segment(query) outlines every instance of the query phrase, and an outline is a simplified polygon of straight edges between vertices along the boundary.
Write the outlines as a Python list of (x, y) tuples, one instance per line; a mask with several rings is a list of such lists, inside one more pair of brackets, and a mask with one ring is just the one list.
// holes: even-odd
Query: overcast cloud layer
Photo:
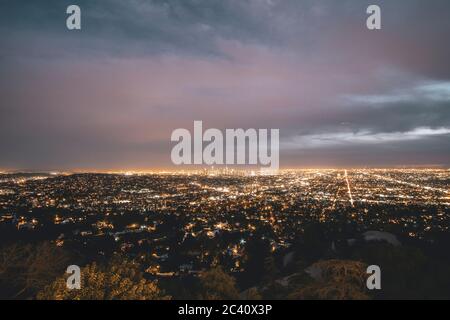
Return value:
[[(281, 136), (281, 167), (299, 167), (433, 165), (450, 166), (450, 0), (397, 0), (393, 1), (337, 0), (168, 0), (41, 1), (0, 0), (0, 169), (129, 169), (170, 167), (171, 133), (176, 128), (192, 128), (194, 120), (203, 120), (204, 127), (225, 128), (279, 128)], [(82, 31), (68, 31), (65, 26), (66, 6), (77, 3), (82, 9)], [(382, 31), (370, 31), (365, 28), (366, 10), (369, 4), (379, 4), (382, 9)]]

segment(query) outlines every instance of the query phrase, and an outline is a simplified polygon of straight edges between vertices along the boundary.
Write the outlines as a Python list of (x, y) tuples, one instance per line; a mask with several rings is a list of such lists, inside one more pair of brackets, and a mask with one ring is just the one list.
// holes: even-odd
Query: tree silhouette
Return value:
[(26, 245), (16, 244), (4, 247), (0, 251), (0, 297), (7, 299), (24, 299), (33, 297), (37, 291), (41, 289), (56, 279), (68, 265), (69, 257), (65, 251), (49, 242), (45, 242), (37, 245), (30, 244)]
[(95, 263), (87, 266), (81, 269), (81, 290), (74, 289), (72, 290), (67, 289), (66, 284), (67, 277), (63, 276), (59, 278), (53, 283), (40, 292), (36, 297), (40, 300), (155, 300), (170, 299), (170, 297), (165, 295), (159, 288), (156, 281), (151, 281), (144, 279), (136, 264), (127, 261), (119, 262), (114, 262), (103, 268)]
[(231, 300), (239, 298), (239, 293), (236, 287), (236, 283), (234, 278), (223, 271), (221, 267), (217, 267), (205, 272), (201, 276), (202, 295), (201, 298), (207, 300)]
[(289, 297), (292, 299), (347, 300), (365, 300), (370, 298), (366, 292), (366, 265), (357, 261), (335, 260), (329, 260), (327, 261), (320, 261), (312, 265), (312, 268), (320, 271), (319, 277), (312, 282), (295, 290)]
[[(266, 267), (271, 267), (270, 264), (270, 260), (266, 260), (271, 256), (270, 248), (270, 244), (268, 240), (258, 235), (254, 235), (248, 242), (245, 249), (246, 253), (246, 261), (244, 265), (244, 284), (247, 288), (255, 285), (261, 282), (266, 274)], [(268, 261), (269, 265), (266, 265), (266, 261)]]

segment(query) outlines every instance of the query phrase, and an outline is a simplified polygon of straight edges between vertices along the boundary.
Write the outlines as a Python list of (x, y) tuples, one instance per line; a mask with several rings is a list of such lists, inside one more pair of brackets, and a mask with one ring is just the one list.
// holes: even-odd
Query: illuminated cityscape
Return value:
[(315, 224), (325, 226), (325, 245), (336, 248), (342, 240), (356, 239), (366, 232), (375, 230), (393, 234), (402, 242), (431, 244), (449, 233), (450, 221), (450, 171), (445, 169), (374, 169), (284, 170), (276, 175), (266, 175), (256, 172), (222, 169), (205, 169), (197, 172), (171, 173), (132, 173), (114, 174), (86, 173), (82, 174), (58, 173), (1, 174), (0, 179), (0, 225), (2, 241), (25, 241), (47, 240), (57, 246), (81, 253), (93, 261), (119, 254), (141, 262), (147, 276), (153, 279), (186, 279), (218, 265), (237, 277), (246, 272), (247, 246), (257, 235), (267, 243), (273, 257), (287, 255), (308, 227)]

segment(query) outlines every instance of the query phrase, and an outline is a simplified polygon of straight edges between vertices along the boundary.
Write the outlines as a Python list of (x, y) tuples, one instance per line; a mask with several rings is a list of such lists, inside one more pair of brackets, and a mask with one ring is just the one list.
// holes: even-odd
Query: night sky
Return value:
[[(162, 0), (42, 1), (0, 0), (0, 169), (63, 170), (149, 169), (170, 167), (171, 133), (176, 128), (192, 129), (194, 120), (202, 120), (204, 128), (280, 128), (280, 162), (282, 167), (356, 167), (419, 166), (450, 165), (450, 1), (446, 0), (370, 0)], [(366, 28), (366, 8), (371, 4), (379, 4), (382, 10), (382, 30), (372, 32)], [(66, 7), (70, 4), (80, 5), (82, 12), (82, 31), (69, 31), (66, 27)]]

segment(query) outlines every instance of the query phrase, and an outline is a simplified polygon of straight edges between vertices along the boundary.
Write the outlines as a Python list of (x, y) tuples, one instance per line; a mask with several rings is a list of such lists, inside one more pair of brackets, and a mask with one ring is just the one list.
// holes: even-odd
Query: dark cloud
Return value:
[[(450, 164), (448, 144), (450, 123), (450, 41), (450, 2), (446, 0), (377, 0), (170, 0), (44, 1), (4, 0), (0, 3), (0, 97), (0, 167), (42, 168), (153, 167), (170, 165), (170, 133), (175, 128), (192, 126), (193, 120), (203, 120), (206, 126), (221, 128), (251, 127), (258, 128), (280, 128), (282, 141), (281, 163), (287, 166), (306, 165), (357, 165)], [(374, 32), (365, 29), (366, 9), (369, 4), (379, 4), (382, 9), (383, 30)], [(82, 7), (82, 30), (72, 32), (65, 29), (66, 7), (74, 2)]]

